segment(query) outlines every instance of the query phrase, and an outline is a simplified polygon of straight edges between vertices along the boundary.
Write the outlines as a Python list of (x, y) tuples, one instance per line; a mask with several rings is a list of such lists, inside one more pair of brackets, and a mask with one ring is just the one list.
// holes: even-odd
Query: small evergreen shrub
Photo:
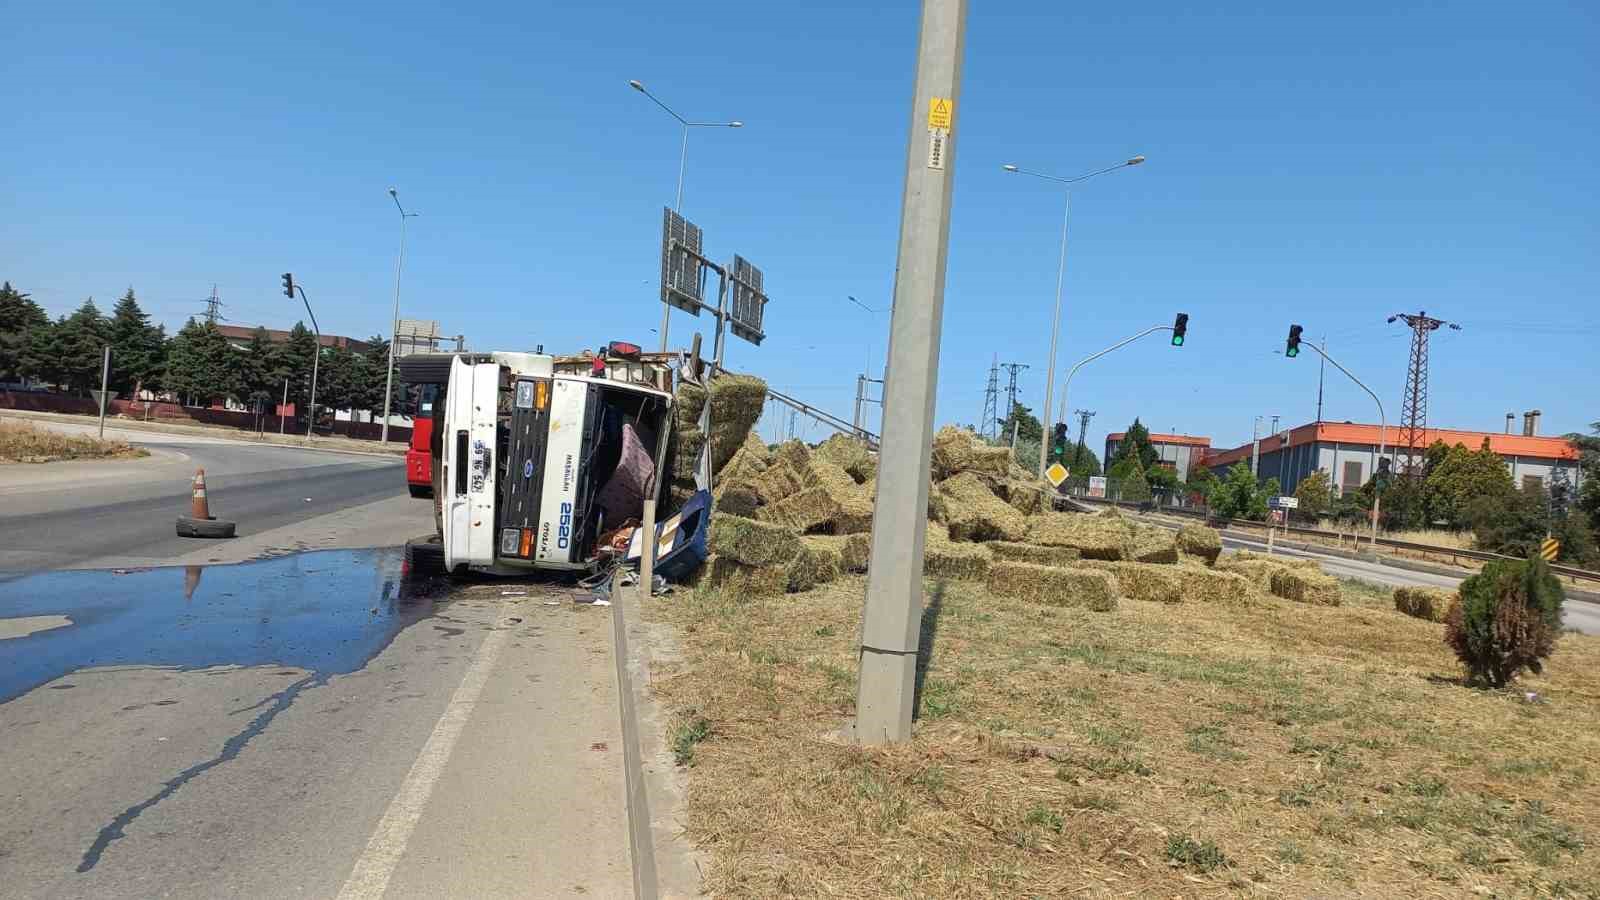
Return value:
[(1497, 688), (1510, 683), (1524, 668), (1540, 674), (1543, 660), (1549, 656), (1560, 633), (1564, 592), (1544, 561), (1536, 558), (1525, 561), (1511, 560), (1488, 562), (1479, 573), (1464, 580), (1447, 616), (1446, 643), (1452, 647), (1473, 680)]

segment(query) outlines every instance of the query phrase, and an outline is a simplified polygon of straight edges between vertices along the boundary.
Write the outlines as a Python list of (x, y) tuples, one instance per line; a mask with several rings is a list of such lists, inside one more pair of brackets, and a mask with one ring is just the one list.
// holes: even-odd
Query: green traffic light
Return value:
[(1299, 351), (1298, 347), (1290, 346), (1286, 351), (1286, 356), (1292, 358), (1298, 356)]
[(1184, 343), (1184, 337), (1181, 335), (1173, 335), (1171, 342), (1172, 346), (1182, 347)]

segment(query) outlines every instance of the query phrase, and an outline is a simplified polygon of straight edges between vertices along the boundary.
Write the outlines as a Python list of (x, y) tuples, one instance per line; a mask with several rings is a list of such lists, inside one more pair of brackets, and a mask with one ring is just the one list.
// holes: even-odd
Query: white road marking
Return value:
[[(510, 628), (501, 628), (491, 632), (481, 645), (473, 661), (370, 839), (338, 896), (339, 900), (377, 900), (383, 896), (416, 825), (465, 725), (469, 720), (485, 686), (489, 675), (510, 635)], [(496, 613), (496, 622), (509, 607), (503, 603)]]

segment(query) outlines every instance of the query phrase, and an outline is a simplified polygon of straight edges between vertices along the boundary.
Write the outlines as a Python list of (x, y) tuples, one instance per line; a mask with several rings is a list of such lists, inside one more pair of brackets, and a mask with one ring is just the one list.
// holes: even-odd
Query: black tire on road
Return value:
[(445, 574), (445, 559), (444, 550), (440, 538), (436, 535), (407, 541), (405, 545), (405, 557), (410, 573), (414, 577), (430, 577)]
[(181, 537), (216, 539), (234, 538), (236, 534), (236, 522), (213, 519), (196, 519), (191, 517), (181, 516), (176, 519), (176, 534)]
[(426, 485), (408, 484), (408, 489), (409, 493), (412, 498), (427, 498), (433, 496), (433, 490), (431, 485)]

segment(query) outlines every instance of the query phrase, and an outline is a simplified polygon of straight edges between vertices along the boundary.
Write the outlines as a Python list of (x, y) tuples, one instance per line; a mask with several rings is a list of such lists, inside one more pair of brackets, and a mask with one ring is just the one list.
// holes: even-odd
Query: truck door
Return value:
[(442, 460), (442, 537), (446, 567), (493, 565), (494, 555), (496, 470), (495, 465), (499, 378), (499, 364), (493, 363), (470, 364), (457, 357), (452, 363), (441, 438)]

